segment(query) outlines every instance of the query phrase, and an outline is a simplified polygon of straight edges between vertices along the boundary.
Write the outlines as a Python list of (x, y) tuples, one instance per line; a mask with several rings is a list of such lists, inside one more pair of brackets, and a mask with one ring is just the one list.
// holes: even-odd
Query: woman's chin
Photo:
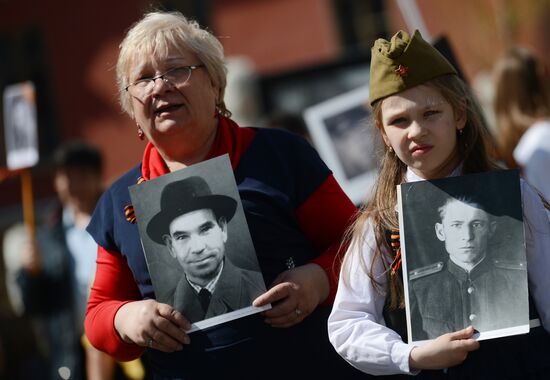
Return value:
[(185, 124), (181, 120), (171, 119), (165, 119), (158, 121), (156, 121), (155, 125), (155, 129), (157, 133), (165, 135), (169, 135), (180, 131), (185, 128)]

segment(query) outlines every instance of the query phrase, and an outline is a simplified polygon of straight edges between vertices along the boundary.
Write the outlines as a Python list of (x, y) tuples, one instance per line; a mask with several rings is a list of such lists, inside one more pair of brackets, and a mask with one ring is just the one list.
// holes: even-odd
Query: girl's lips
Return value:
[(421, 146), (417, 146), (413, 148), (411, 152), (413, 156), (419, 156), (424, 154), (430, 151), (433, 147), (434, 146), (428, 145), (423, 145)]

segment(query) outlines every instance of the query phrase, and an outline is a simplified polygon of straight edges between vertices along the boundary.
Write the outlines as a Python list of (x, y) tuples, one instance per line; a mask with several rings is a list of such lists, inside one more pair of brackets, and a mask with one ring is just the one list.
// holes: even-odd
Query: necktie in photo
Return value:
[(198, 294), (199, 300), (204, 311), (205, 312), (207, 311), (210, 301), (211, 297), (211, 293), (205, 288), (202, 288)]

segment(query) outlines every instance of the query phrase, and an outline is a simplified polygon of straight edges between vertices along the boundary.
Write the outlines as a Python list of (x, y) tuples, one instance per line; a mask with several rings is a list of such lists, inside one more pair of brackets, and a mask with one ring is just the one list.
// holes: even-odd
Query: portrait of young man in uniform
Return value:
[(500, 259), (489, 247), (497, 227), (495, 219), (480, 202), (468, 197), (449, 197), (438, 209), (439, 220), (434, 224), (434, 231), (438, 240), (443, 243), (446, 259), (409, 272), (411, 308), (414, 340), (433, 339), (445, 333), (459, 330), (471, 325), (480, 332), (512, 327), (523, 323), (528, 300), (525, 286), (526, 266), (524, 261)]

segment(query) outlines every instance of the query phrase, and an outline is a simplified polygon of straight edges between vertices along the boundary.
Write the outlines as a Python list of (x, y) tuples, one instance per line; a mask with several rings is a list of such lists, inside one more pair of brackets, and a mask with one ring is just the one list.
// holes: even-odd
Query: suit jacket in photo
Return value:
[(212, 294), (208, 308), (205, 312), (202, 308), (198, 294), (190, 285), (185, 276), (182, 277), (178, 283), (173, 295), (171, 304), (178, 310), (192, 323), (251, 306), (254, 299), (258, 296), (263, 293), (264, 281), (261, 272), (249, 270), (237, 267), (225, 258), (223, 270)]

